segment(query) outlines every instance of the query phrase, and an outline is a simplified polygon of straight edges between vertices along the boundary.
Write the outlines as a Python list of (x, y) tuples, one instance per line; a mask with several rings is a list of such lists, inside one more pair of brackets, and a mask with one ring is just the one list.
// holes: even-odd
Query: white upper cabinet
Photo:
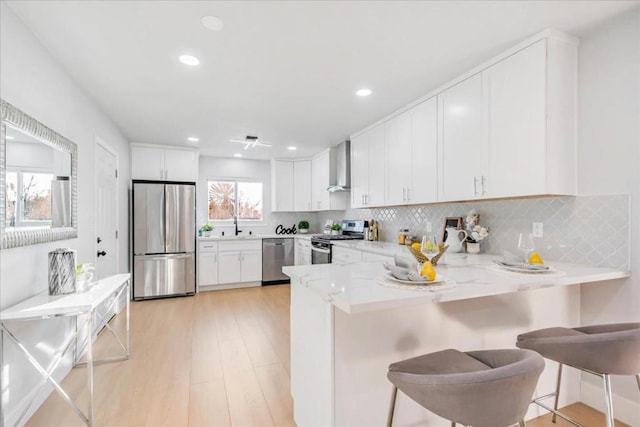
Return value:
[[(425, 100), (378, 123), (375, 127), (383, 127), (385, 174), (377, 173), (380, 165), (373, 167), (371, 152), (373, 127), (352, 138), (354, 147), (352, 166), (354, 186), (352, 207), (412, 204), (433, 202), (545, 195), (576, 195), (576, 133), (577, 39), (554, 30), (546, 30), (433, 92)], [(385, 187), (383, 204), (368, 203), (365, 194), (373, 194), (370, 179), (381, 176)]]
[(198, 155), (196, 151), (190, 150), (131, 144), (131, 173), (132, 179), (140, 179), (193, 182), (197, 181), (198, 175)]
[(385, 200), (387, 205), (399, 205), (408, 203), (408, 197), (411, 185), (411, 167), (412, 163), (411, 154), (412, 137), (411, 126), (411, 109), (391, 119), (385, 123), (385, 146), (386, 172), (386, 187)]
[(351, 208), (357, 208), (379, 206), (384, 206), (385, 178), (385, 129), (384, 125), (380, 125), (351, 139)]
[(555, 40), (541, 40), (489, 68), (482, 73), (487, 117), (488, 136), (486, 142), (482, 189), (484, 197), (507, 197), (552, 194), (575, 194), (575, 92), (576, 48)]
[(369, 150), (368, 154), (369, 164), (369, 174), (368, 185), (369, 189), (365, 200), (367, 207), (376, 206), (385, 206), (385, 185), (386, 181), (385, 170), (385, 130), (384, 125), (379, 125), (369, 131)]
[(294, 210), (294, 162), (286, 160), (272, 160), (271, 164), (272, 180), (272, 204), (271, 209), (275, 212), (289, 212)]
[(271, 164), (272, 176), (272, 211), (302, 212), (332, 210), (347, 210), (349, 192), (342, 192), (330, 193), (328, 189), (332, 184), (331, 177), (336, 175), (335, 164), (331, 157), (336, 155), (334, 149), (327, 149), (310, 160), (272, 160)]
[(438, 178), (437, 139), (438, 135), (437, 116), (437, 98), (433, 97), (410, 110), (412, 126), (411, 182), (407, 201), (412, 204), (433, 202), (438, 200)]
[(351, 208), (361, 208), (366, 206), (365, 198), (369, 190), (369, 132), (365, 132), (351, 139), (350, 147), (351, 151), (350, 157), (351, 163)]
[(438, 94), (440, 117), (439, 148), (439, 162), (440, 200), (467, 200), (475, 198), (481, 195), (483, 137), (482, 108), (482, 79), (480, 74), (477, 74)]
[(311, 193), (312, 197), (312, 209), (316, 211), (329, 209), (329, 193), (327, 189), (330, 184), (330, 150), (326, 150), (321, 153), (312, 159), (312, 189)]
[(311, 160), (296, 160), (293, 165), (293, 183), (294, 211), (312, 211), (311, 200)]
[(312, 211), (311, 200), (311, 160), (272, 160), (271, 165), (272, 179), (271, 183), (272, 189), (272, 211), (277, 212), (308, 211)]
[(438, 190), (437, 183), (437, 101), (434, 97), (389, 120), (386, 124), (386, 189), (386, 204), (391, 205), (427, 203), (437, 201)]

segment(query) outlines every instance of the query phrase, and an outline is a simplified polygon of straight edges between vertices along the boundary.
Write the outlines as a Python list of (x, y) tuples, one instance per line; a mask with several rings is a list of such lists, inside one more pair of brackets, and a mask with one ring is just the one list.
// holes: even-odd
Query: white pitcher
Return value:
[[(459, 230), (453, 227), (446, 227), (447, 237), (444, 244), (449, 246), (448, 252), (455, 253), (462, 252), (463, 248), (462, 242), (468, 237), (466, 230)], [(462, 238), (460, 238), (460, 233), (464, 234)]]

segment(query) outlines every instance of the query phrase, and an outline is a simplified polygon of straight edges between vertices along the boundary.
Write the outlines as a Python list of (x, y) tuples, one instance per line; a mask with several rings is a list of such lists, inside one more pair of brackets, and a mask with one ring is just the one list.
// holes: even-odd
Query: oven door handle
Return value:
[(330, 254), (330, 249), (325, 249), (313, 246), (312, 245), (311, 250), (314, 251), (326, 254)]

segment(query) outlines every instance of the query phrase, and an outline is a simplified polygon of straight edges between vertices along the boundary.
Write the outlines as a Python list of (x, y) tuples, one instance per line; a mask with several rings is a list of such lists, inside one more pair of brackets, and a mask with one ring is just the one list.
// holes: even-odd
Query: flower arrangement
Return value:
[(214, 228), (215, 227), (211, 224), (207, 222), (201, 227), (203, 231), (207, 232), (211, 232)]
[(490, 228), (488, 227), (481, 226), (478, 224), (479, 220), (479, 214), (472, 208), (466, 216), (464, 221), (466, 226), (466, 230), (468, 235), (467, 242), (474, 243), (478, 243), (490, 235)]

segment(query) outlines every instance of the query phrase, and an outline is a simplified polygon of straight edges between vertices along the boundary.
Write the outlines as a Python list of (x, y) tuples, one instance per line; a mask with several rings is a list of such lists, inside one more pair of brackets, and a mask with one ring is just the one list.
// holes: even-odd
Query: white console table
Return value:
[[(122, 360), (130, 358), (130, 274), (119, 274), (97, 281), (87, 292), (63, 295), (51, 296), (45, 291), (0, 312), (0, 343), (2, 347), (0, 354), (0, 367), (3, 366), (2, 356), (6, 337), (14, 343), (24, 354), (26, 358), (42, 376), (42, 380), (25, 399), (27, 403), (17, 418), (15, 425), (20, 425), (32, 404), (39, 390), (49, 381), (54, 388), (88, 426), (93, 426), (93, 384), (94, 380), (93, 367), (95, 363)], [(61, 348), (48, 369), (42, 366), (9, 327), (10, 322), (40, 320), (67, 316), (84, 317), (74, 333), (62, 344)], [(107, 319), (101, 317), (95, 320), (99, 330), (104, 327), (111, 332), (123, 350), (123, 354), (94, 361), (92, 339), (94, 319), (99, 307), (112, 298), (105, 313), (109, 313), (124, 292), (126, 296), (126, 332), (125, 343), (123, 343), (109, 324)], [(74, 366), (86, 364), (89, 399), (87, 413), (83, 412), (53, 377), (53, 373), (84, 329), (87, 334), (86, 344), (75, 355)], [(86, 362), (80, 362), (79, 358), (86, 350)], [(6, 410), (4, 415), (0, 416), (0, 426), (4, 425)]]

